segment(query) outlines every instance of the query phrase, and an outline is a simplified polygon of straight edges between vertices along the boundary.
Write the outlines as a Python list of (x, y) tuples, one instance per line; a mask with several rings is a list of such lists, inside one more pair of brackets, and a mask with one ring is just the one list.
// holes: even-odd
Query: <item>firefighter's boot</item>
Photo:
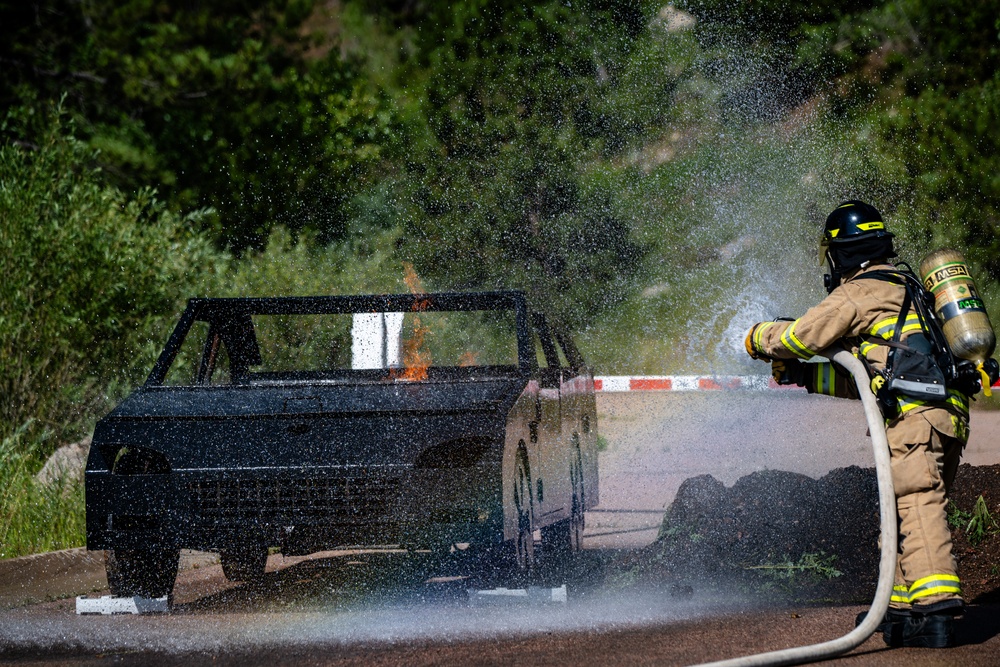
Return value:
[[(884, 637), (900, 632), (903, 625), (910, 616), (910, 611), (889, 608), (876, 628), (874, 633), (883, 633)], [(858, 627), (866, 617), (868, 612), (862, 612), (856, 616), (855, 627)], [(899, 629), (894, 629), (897, 625)]]
[(935, 613), (926, 615), (914, 614), (910, 616), (902, 623), (893, 623), (883, 631), (883, 638), (886, 644), (891, 647), (905, 647), (946, 648), (954, 645), (954, 616), (946, 613)]

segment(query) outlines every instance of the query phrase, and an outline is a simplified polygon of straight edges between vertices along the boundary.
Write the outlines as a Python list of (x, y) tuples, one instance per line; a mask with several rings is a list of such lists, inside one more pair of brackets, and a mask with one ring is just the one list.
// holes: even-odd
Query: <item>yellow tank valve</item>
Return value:
[(977, 365), (977, 370), (980, 372), (982, 389), (984, 396), (988, 397), (992, 397), (991, 383), (991, 379), (982, 362)]

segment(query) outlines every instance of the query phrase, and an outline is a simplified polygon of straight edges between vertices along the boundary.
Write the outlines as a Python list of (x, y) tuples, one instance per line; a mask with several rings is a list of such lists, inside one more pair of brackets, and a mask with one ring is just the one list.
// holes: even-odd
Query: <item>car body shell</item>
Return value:
[[(581, 467), (584, 509), (598, 503), (596, 415), (592, 375), (566, 334), (529, 308), (523, 292), (505, 292), (251, 299), (191, 299), (144, 387), (138, 388), (97, 424), (86, 470), (87, 547), (91, 549), (188, 548), (221, 552), (248, 544), (276, 547), (286, 554), (301, 554), (338, 547), (399, 544), (433, 548), (460, 542), (494, 544), (511, 540), (518, 531), (513, 478), (519, 456), (530, 472), (530, 509), (536, 529), (569, 520), (574, 492), (570, 471), (574, 457)], [(385, 369), (273, 376), (252, 373), (255, 362), (252, 318), (260, 314), (289, 314), (495, 310), (511, 311), (516, 325), (516, 365), (428, 368), (426, 378), (408, 381)], [(216, 386), (197, 379), (180, 387), (163, 383), (165, 376), (196, 321), (210, 325), (198, 378), (221, 343), (228, 346), (233, 379)]]

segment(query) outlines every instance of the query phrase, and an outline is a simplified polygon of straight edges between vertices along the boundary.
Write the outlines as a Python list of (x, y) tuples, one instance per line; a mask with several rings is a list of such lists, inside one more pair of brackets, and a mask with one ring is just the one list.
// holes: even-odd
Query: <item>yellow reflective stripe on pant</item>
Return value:
[(815, 352), (806, 347), (794, 334), (794, 330), (799, 321), (796, 320), (783, 332), (780, 338), (783, 345), (793, 354), (803, 359), (807, 360), (816, 355)]
[(831, 363), (816, 364), (814, 383), (814, 393), (833, 396), (836, 395), (835, 387), (834, 372), (833, 367)]
[(894, 585), (892, 594), (890, 600), (890, 602), (906, 604), (910, 604), (909, 588), (905, 585)]
[(955, 575), (941, 574), (935, 574), (921, 579), (915, 582), (910, 586), (909, 593), (909, 602), (912, 603), (922, 598), (942, 594), (948, 594), (961, 595), (959, 578)]

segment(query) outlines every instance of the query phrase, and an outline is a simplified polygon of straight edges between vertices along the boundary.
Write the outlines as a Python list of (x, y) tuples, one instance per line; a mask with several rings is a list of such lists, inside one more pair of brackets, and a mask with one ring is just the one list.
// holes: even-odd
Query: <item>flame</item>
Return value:
[[(404, 381), (419, 381), (426, 380), (428, 376), (428, 369), (432, 362), (432, 357), (428, 350), (423, 349), (425, 336), (429, 333), (429, 328), (423, 325), (418, 314), (412, 318), (413, 330), (411, 337), (403, 342), (403, 368), (392, 373), (392, 378)], [(404, 282), (412, 294), (417, 295), (425, 293), (423, 285), (412, 264), (404, 261)], [(424, 299), (416, 299), (411, 310), (415, 313), (427, 310), (430, 301)]]
[(415, 295), (426, 293), (421, 281), (412, 264), (408, 262), (403, 262), (404, 272), (403, 280), (410, 292)]
[(428, 368), (432, 361), (430, 353), (422, 348), (428, 328), (422, 324), (419, 317), (415, 316), (413, 320), (413, 335), (403, 342), (403, 368), (395, 373), (395, 379), (406, 381), (419, 381), (426, 380), (428, 376)]

